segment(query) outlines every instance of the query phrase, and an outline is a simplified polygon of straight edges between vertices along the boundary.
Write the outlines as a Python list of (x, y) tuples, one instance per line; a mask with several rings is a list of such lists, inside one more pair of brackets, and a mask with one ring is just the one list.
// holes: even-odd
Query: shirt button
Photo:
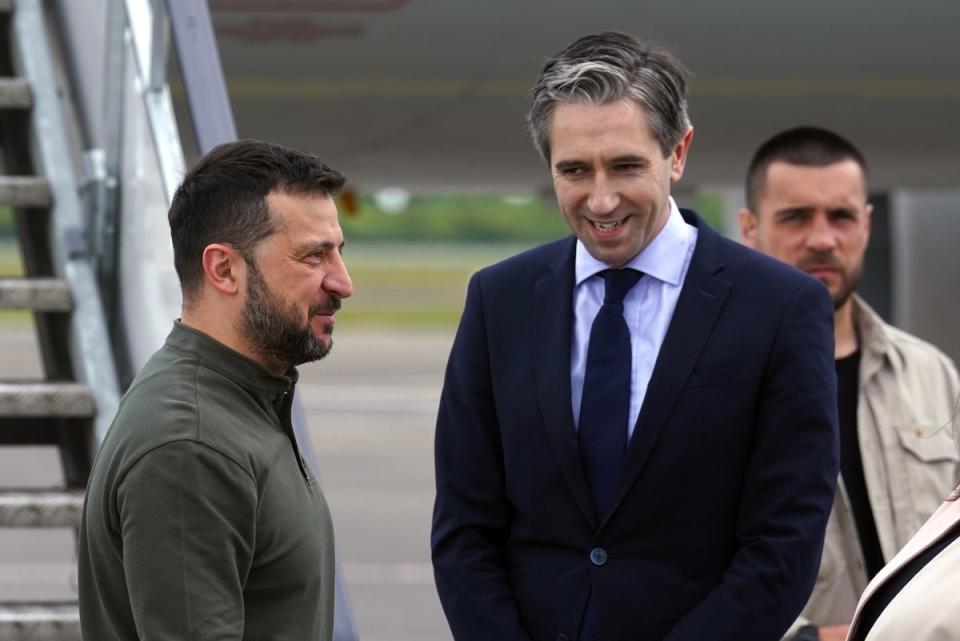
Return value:
[(606, 563), (608, 559), (608, 555), (606, 551), (602, 548), (594, 548), (590, 553), (590, 559), (593, 564), (597, 566), (602, 566)]

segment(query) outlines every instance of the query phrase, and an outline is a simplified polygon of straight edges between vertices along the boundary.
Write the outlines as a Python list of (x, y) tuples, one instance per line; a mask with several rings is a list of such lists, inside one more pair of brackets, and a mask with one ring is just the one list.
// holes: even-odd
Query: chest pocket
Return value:
[(950, 425), (941, 426), (926, 422), (920, 422), (913, 428), (899, 429), (898, 433), (902, 447), (922, 462), (949, 461), (955, 462), (960, 461), (960, 455), (957, 451)]
[(906, 480), (909, 486), (911, 499), (918, 521), (918, 525), (923, 523), (957, 484), (958, 464), (960, 460), (950, 426), (943, 426), (927, 421), (918, 421), (897, 431), (900, 444), (905, 451)]

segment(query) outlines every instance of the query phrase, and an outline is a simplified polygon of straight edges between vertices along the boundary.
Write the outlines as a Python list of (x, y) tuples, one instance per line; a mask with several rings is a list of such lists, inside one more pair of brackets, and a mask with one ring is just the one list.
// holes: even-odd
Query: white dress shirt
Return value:
[[(624, 317), (630, 332), (632, 353), (630, 406), (626, 440), (631, 438), (659, 352), (674, 312), (697, 240), (697, 229), (684, 221), (672, 197), (669, 202), (671, 211), (663, 228), (652, 241), (625, 266), (645, 273), (624, 299)], [(591, 326), (603, 303), (605, 286), (602, 278), (596, 274), (610, 267), (592, 256), (578, 239), (575, 260), (574, 317), (571, 351), (571, 388), (574, 422), (578, 425)]]

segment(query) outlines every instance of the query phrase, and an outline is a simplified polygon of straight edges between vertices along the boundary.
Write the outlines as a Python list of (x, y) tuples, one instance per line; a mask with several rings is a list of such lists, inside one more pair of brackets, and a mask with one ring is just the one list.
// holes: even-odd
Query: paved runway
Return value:
[(338, 548), (362, 640), (367, 641), (437, 641), (451, 638), (436, 596), (429, 559), (429, 528), (434, 488), (432, 438), (444, 364), (452, 339), (452, 331), (432, 332), (351, 330), (338, 327), (334, 349), (326, 360), (303, 368), (302, 396), (319, 462), (323, 485), (334, 516)]
[[(429, 561), (429, 527), (433, 493), (432, 434), (444, 363), (452, 338), (452, 330), (380, 330), (337, 327), (334, 352), (324, 361), (303, 367), (300, 388), (320, 466), (321, 479), (334, 517), (338, 549), (362, 641), (437, 641), (451, 639), (435, 593)], [(0, 531), (0, 600), (70, 597), (75, 588), (73, 538), (69, 531)], [(59, 462), (53, 448), (0, 448), (0, 485), (47, 486), (60, 483)], [(0, 379), (40, 377), (31, 328), (4, 323), (0, 329)]]

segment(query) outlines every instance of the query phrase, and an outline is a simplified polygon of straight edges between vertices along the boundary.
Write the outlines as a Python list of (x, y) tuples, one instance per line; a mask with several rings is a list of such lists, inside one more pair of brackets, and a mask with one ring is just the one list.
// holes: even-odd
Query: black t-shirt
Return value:
[(841, 474), (853, 512), (865, 561), (867, 574), (870, 579), (883, 567), (884, 561), (867, 492), (858, 437), (857, 409), (859, 392), (859, 375), (860, 351), (858, 350), (848, 356), (835, 360), (838, 386), (838, 410), (841, 452)]

